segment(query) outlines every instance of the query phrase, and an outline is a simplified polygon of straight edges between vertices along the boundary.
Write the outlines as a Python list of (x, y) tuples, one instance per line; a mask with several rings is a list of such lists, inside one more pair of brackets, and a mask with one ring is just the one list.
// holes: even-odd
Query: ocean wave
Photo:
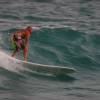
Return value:
[[(99, 48), (100, 50), (99, 46), (100, 42), (99, 39), (100, 36), (98, 35), (92, 34), (92, 35), (81, 32), (67, 28), (51, 28), (47, 27), (49, 28), (41, 28), (33, 32), (30, 38), (30, 42), (29, 57), (29, 61), (35, 62), (37, 63), (48, 64), (61, 65), (65, 65), (75, 67), (81, 69), (82, 68), (90, 69), (95, 70), (93, 69), (99, 68)], [(5, 36), (1, 38), (3, 38), (2, 41), (4, 41), (4, 47), (12, 48), (10, 46), (9, 40), (8, 42), (7, 38), (9, 38), (10, 34), (6, 34), (18, 30), (16, 29), (8, 29), (10, 30), (5, 30), (5, 34), (2, 35)]]

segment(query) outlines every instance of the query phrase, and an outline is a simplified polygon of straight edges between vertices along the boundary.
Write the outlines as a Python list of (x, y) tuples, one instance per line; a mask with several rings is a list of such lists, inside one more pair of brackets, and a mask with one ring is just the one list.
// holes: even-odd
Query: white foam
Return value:
[(39, 27), (32, 27), (32, 29), (39, 30), (41, 28)]
[(20, 63), (18, 63), (18, 61), (7, 54), (1, 51), (0, 52), (0, 67), (4, 68), (10, 71), (16, 72), (20, 72), (19, 71), (24, 69), (22, 64)]

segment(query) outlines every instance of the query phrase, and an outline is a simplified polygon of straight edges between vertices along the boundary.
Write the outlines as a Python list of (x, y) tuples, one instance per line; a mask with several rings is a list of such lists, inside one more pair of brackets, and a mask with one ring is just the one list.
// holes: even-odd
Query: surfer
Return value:
[(13, 52), (11, 56), (14, 57), (15, 57), (16, 53), (20, 51), (19, 50), (23, 49), (21, 50), (23, 50), (24, 60), (27, 61), (28, 53), (29, 43), (29, 39), (32, 32), (32, 28), (33, 27), (29, 26), (24, 29), (19, 30), (15, 32), (11, 35), (11, 42), (13, 43), (14, 47), (14, 48)]

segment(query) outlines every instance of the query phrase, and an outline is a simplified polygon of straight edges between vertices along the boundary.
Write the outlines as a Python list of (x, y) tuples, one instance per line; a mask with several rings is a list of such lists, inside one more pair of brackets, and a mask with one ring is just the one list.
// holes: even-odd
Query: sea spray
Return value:
[(0, 67), (4, 68), (10, 71), (17, 72), (19, 72), (19, 70), (23, 70), (22, 64), (17, 63), (17, 61), (9, 55), (1, 51), (0, 52)]

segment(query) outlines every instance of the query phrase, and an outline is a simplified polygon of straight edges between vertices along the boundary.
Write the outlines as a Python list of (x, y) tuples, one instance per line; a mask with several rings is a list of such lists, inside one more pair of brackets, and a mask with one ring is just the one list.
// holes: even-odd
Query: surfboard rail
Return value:
[(59, 74), (66, 75), (64, 74), (69, 74), (73, 73), (77, 71), (75, 68), (73, 68), (62, 66), (61, 66), (47, 65), (35, 63), (29, 62), (24, 61), (16, 59), (18, 62), (19, 63), (23, 64), (23, 66), (33, 70), (34, 71), (41, 73), (46, 73), (50, 74), (48, 73), (58, 75)]

